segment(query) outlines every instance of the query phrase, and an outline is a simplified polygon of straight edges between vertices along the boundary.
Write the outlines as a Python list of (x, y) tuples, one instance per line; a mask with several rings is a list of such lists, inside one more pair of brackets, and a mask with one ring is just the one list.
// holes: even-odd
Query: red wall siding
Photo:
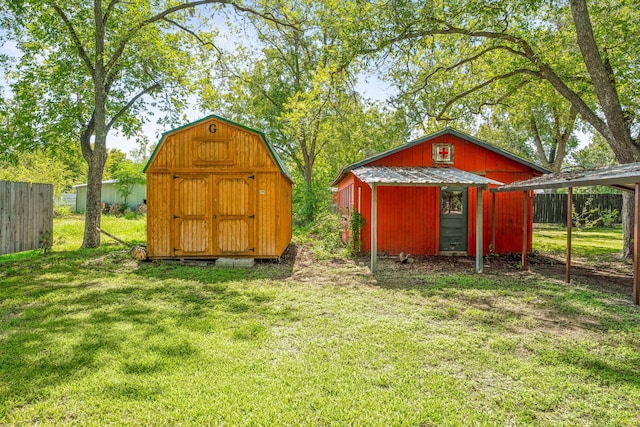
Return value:
[[(401, 252), (430, 255), (438, 253), (439, 233), (439, 188), (417, 187), (378, 187), (378, 251), (395, 255)], [(453, 135), (443, 135), (405, 149), (369, 163), (370, 166), (395, 166), (399, 167), (422, 166), (432, 167), (432, 143), (454, 143), (454, 167), (505, 183), (527, 179), (541, 174), (523, 164)], [(496, 242), (494, 250), (498, 253), (520, 252), (522, 247), (523, 203), (523, 192), (496, 194)], [(361, 208), (366, 224), (362, 232), (362, 251), (370, 251), (371, 188), (350, 174), (339, 185), (339, 191), (352, 184), (356, 211), (359, 186), (361, 189)], [(475, 255), (476, 189), (470, 188), (468, 192), (468, 255)], [(491, 192), (483, 191), (483, 244), (485, 253), (490, 253), (491, 237)], [(527, 229), (531, 243), (533, 198), (529, 198), (528, 220)]]
[[(436, 188), (414, 187), (378, 187), (378, 251), (397, 254), (401, 252), (413, 254), (437, 254), (438, 234), (438, 213), (437, 202), (440, 190)], [(371, 237), (371, 188), (366, 184), (362, 184), (362, 213), (365, 219), (365, 226), (362, 232), (363, 251), (370, 251)]]

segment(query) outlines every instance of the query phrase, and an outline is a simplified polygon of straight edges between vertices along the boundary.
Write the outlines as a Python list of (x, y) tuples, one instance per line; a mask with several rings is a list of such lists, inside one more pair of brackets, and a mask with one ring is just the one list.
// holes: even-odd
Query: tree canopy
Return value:
[[(226, 116), (264, 130), (277, 148), (294, 167), (293, 173), (302, 185), (296, 188), (298, 221), (305, 222), (313, 220), (323, 200), (328, 200), (328, 186), (343, 161), (352, 162), (375, 149), (383, 149), (403, 142), (407, 134), (406, 128), (396, 113), (368, 102), (355, 88), (361, 64), (342, 38), (343, 27), (338, 17), (349, 17), (356, 4), (336, 2), (293, 1), (280, 1), (274, 15), (278, 21), (263, 20), (255, 16), (247, 16), (245, 26), (235, 26), (236, 34), (249, 33), (254, 35), (255, 41), (252, 45), (244, 45), (222, 53), (214, 66), (206, 66), (210, 73), (203, 73), (201, 101), (203, 105), (218, 105)], [(283, 27), (282, 22), (291, 24)]]
[(202, 21), (195, 15), (195, 7), (213, 5), (206, 12), (213, 15), (220, 6), (229, 5), (242, 12), (251, 13), (270, 19), (270, 13), (261, 13), (247, 5), (225, 0), (200, 0), (183, 2), (132, 0), (85, 1), (73, 0), (62, 3), (46, 0), (6, 0), (0, 12), (0, 21), (6, 24), (6, 38), (15, 39), (21, 53), (16, 65), (8, 75), (13, 96), (6, 137), (0, 142), (3, 153), (47, 147), (59, 147), (63, 151), (71, 144), (79, 144), (88, 167), (87, 184), (87, 206), (83, 247), (99, 246), (100, 203), (101, 185), (107, 155), (106, 140), (112, 129), (126, 136), (139, 135), (150, 106), (169, 113), (182, 112), (186, 107), (190, 84), (192, 57), (205, 53), (213, 45), (212, 38), (215, 27), (197, 28)]

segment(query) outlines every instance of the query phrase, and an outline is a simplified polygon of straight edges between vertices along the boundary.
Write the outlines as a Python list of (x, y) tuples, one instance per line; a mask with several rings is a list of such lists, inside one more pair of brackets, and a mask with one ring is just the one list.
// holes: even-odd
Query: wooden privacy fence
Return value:
[(0, 255), (42, 248), (51, 247), (53, 234), (53, 186), (49, 184), (34, 184), (19, 182), (0, 181)]
[[(606, 212), (611, 212), (617, 209), (617, 214), (613, 218), (614, 223), (621, 223), (622, 201), (622, 194), (573, 194), (573, 200), (574, 212), (580, 215), (591, 211), (586, 217), (592, 221)], [(547, 223), (562, 224), (566, 226), (567, 212), (567, 193), (562, 194), (534, 194), (534, 210), (533, 214), (535, 223)], [(587, 208), (584, 207), (588, 204)]]

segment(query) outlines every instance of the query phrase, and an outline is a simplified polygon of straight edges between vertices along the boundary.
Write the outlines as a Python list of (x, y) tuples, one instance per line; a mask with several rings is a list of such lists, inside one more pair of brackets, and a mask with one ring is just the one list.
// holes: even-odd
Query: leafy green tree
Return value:
[(59, 158), (53, 157), (50, 154), (44, 153), (40, 150), (23, 153), (19, 156), (18, 160), (14, 162), (5, 161), (0, 160), (0, 180), (28, 182), (33, 183), (49, 183), (54, 185), (54, 196), (59, 197), (62, 193), (71, 191), (72, 185), (78, 182), (78, 177), (82, 175), (70, 168), (68, 163)]
[[(215, 105), (227, 116), (265, 131), (271, 141), (294, 168), (293, 175), (298, 184), (294, 188), (294, 201), (297, 223), (311, 222), (324, 203), (329, 200), (328, 185), (334, 177), (341, 162), (361, 156), (367, 147), (395, 145), (405, 137), (406, 129), (390, 137), (390, 132), (379, 138), (388, 128), (381, 127), (390, 116), (379, 111), (359, 95), (354, 88), (360, 67), (341, 37), (344, 23), (341, 18), (349, 19), (354, 3), (305, 1), (279, 1), (276, 16), (280, 22), (291, 23), (286, 27), (272, 21), (259, 20), (249, 16), (248, 23), (256, 36), (255, 46), (234, 47), (234, 51), (222, 53), (221, 72), (206, 76), (203, 82), (202, 102), (204, 107)], [(216, 80), (216, 74), (225, 78)]]
[(117, 170), (122, 162), (126, 161), (126, 153), (120, 150), (116, 149), (107, 149), (107, 158), (104, 169), (103, 180), (116, 179), (114, 175)]
[(579, 167), (585, 169), (591, 169), (615, 165), (616, 161), (615, 156), (611, 148), (600, 134), (593, 133), (591, 142), (585, 147), (572, 153), (573, 163)]
[(126, 205), (128, 196), (133, 192), (133, 189), (136, 184), (146, 184), (146, 176), (143, 172), (144, 165), (139, 163), (134, 163), (129, 160), (124, 160), (115, 165), (112, 173), (113, 177), (117, 181), (114, 185), (119, 194), (124, 200)]
[[(427, 115), (442, 119), (455, 118), (499, 103), (524, 89), (535, 91), (540, 82), (548, 84), (576, 110), (579, 116), (605, 138), (620, 163), (640, 161), (638, 108), (640, 103), (640, 94), (636, 89), (640, 80), (640, 72), (636, 60), (640, 37), (638, 22), (640, 10), (629, 0), (608, 0), (587, 4), (586, 0), (571, 0), (567, 2), (551, 2), (539, 0), (523, 2), (500, 0), (489, 3), (475, 0), (454, 0), (443, 3), (403, 1), (384, 3), (377, 12), (375, 25), (367, 24), (364, 31), (379, 34), (363, 51), (384, 52), (400, 67), (395, 67), (393, 76), (403, 93)], [(625, 255), (631, 255), (631, 198), (625, 194)]]
[(577, 147), (578, 141), (573, 132), (577, 127), (577, 111), (561, 97), (552, 92), (547, 91), (547, 95), (543, 97), (539, 95), (534, 96), (524, 93), (505, 101), (502, 105), (498, 105), (490, 108), (483, 114), (485, 118), (479, 128), (477, 134), (480, 138), (492, 142), (526, 158), (537, 161), (546, 168), (554, 172), (558, 172), (564, 167), (567, 156)]
[[(591, 141), (587, 146), (572, 153), (572, 163), (576, 166), (583, 169), (591, 169), (615, 165), (617, 163), (615, 157), (611, 148), (600, 134), (593, 132)], [(596, 186), (594, 187), (585, 187), (573, 189), (577, 193), (619, 193), (620, 190), (605, 186)]]
[[(0, 9), (0, 20), (7, 30), (3, 37), (15, 39), (22, 54), (9, 77), (14, 104), (9, 136), (0, 141), (2, 152), (31, 151), (35, 148), (59, 143), (64, 150), (71, 141), (78, 141), (88, 167), (87, 184), (87, 204), (83, 247), (98, 247), (101, 237), (96, 227), (100, 225), (101, 184), (107, 155), (106, 141), (110, 132), (116, 128), (123, 136), (140, 135), (145, 113), (151, 105), (168, 113), (176, 113), (186, 106), (192, 58), (209, 54), (213, 34), (198, 30), (201, 19), (195, 15), (196, 7), (208, 4), (220, 6), (229, 5), (239, 11), (258, 14), (269, 20), (270, 14), (262, 14), (239, 2), (224, 0), (199, 0), (180, 2), (170, 0), (148, 1), (95, 0), (89, 1), (71, 0), (64, 2), (45, 0), (3, 0)], [(210, 8), (206, 11), (212, 15), (217, 10)]]

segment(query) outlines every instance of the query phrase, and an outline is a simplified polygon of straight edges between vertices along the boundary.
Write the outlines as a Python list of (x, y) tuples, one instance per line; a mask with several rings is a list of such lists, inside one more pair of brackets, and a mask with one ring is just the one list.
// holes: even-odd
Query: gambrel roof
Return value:
[(168, 131), (164, 132), (149, 159), (143, 171), (145, 173), (152, 162), (155, 156), (165, 139), (172, 134), (192, 126), (198, 125), (212, 119), (218, 120), (231, 125), (256, 134), (259, 135), (281, 172), (291, 181), (293, 181), (291, 174), (285, 164), (279, 156), (277, 152), (268, 141), (265, 134), (262, 132), (221, 117), (213, 114), (203, 118)]

